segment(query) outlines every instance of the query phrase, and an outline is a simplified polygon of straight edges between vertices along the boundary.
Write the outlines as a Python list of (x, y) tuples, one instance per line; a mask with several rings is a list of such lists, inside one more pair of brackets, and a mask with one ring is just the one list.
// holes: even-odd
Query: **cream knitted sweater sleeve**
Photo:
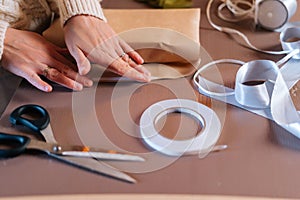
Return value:
[(4, 46), (4, 41), (7, 28), (9, 27), (9, 23), (6, 21), (0, 20), (0, 59), (2, 59), (2, 57)]
[(0, 0), (0, 58), (1, 60), (4, 46), (4, 40), (7, 28), (9, 27), (11, 23), (17, 23), (19, 17), (20, 19), (20, 7), (18, 3), (14, 1), (5, 1)]
[(99, 0), (56, 0), (59, 10), (60, 16), (62, 24), (63, 25), (65, 24), (67, 20), (76, 15), (88, 15), (92, 16), (97, 17), (103, 20), (106, 20), (103, 13)]
[(62, 25), (64, 25), (67, 20), (76, 15), (88, 15), (92, 16), (97, 17), (103, 20), (106, 20), (102, 11), (101, 4), (100, 5), (101, 0), (25, 0), (0, 0), (0, 60), (1, 62), (4, 46), (4, 41), (7, 28), (11, 27), (23, 30), (37, 31), (42, 26), (47, 25), (51, 17), (51, 12), (53, 12), (60, 15)]

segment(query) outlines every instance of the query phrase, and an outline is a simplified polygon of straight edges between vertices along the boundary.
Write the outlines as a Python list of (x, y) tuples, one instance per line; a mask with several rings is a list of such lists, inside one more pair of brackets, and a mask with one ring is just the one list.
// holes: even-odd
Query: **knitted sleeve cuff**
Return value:
[(60, 10), (60, 16), (62, 25), (64, 25), (67, 20), (76, 15), (81, 15), (81, 14), (85, 15), (89, 15), (100, 18), (101, 19), (106, 21), (105, 17), (102, 10), (99, 0), (58, 0), (57, 2), (59, 10)]
[(9, 26), (9, 23), (5, 21), (1, 21), (0, 19), (0, 59), (1, 61), (4, 47), (4, 42), (6, 31)]

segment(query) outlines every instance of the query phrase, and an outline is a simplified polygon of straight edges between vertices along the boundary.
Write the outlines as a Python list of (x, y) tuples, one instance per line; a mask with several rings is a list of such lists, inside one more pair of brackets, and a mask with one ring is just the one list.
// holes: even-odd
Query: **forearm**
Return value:
[(61, 21), (62, 25), (64, 25), (68, 19), (69, 19), (74, 16), (79, 15), (87, 15), (96, 17), (103, 20), (106, 20), (103, 13), (99, 0), (57, 0), (57, 4), (59, 9)]
[(18, 21), (19, 20), (19, 16), (20, 10), (18, 2), (14, 1), (9, 1), (11, 2), (4, 2), (0, 3), (0, 61), (2, 58), (4, 46), (4, 41), (7, 29), (10, 25)]
[(9, 23), (7, 21), (1, 20), (0, 21), (0, 61), (2, 58), (4, 46), (4, 42), (6, 31), (9, 26)]

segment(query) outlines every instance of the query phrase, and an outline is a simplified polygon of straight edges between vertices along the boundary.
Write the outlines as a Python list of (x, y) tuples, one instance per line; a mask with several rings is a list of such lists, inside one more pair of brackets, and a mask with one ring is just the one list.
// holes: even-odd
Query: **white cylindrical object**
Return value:
[(255, 23), (259, 26), (266, 29), (271, 30), (275, 30), (280, 28), (284, 26), (290, 19), (295, 13), (297, 9), (297, 1), (295, 0), (260, 0), (256, 2), (255, 15)]
[[(178, 156), (196, 154), (198, 153), (201, 158), (210, 151), (216, 143), (220, 135), (221, 129), (221, 125), (219, 119), (217, 115), (213, 110), (206, 106), (195, 101), (184, 99), (172, 99), (170, 100), (166, 100), (155, 103), (145, 110), (141, 117), (140, 122), (140, 129), (141, 135), (145, 143), (154, 149), (164, 154), (172, 156)], [(155, 125), (157, 121), (164, 115), (174, 111), (189, 114), (195, 118), (199, 120), (203, 127), (200, 133), (192, 139), (182, 140), (175, 140), (169, 139), (163, 136), (156, 130)]]

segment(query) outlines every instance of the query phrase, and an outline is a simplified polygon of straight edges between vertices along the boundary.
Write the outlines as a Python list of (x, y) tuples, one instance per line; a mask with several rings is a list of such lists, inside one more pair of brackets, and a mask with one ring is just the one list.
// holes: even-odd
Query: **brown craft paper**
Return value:
[[(145, 65), (152, 73), (153, 79), (170, 78), (177, 78), (193, 74), (200, 62), (199, 28), (200, 14), (200, 9), (172, 9), (164, 10), (160, 9), (146, 10), (141, 9), (137, 10), (128, 10), (108, 9), (104, 11), (108, 22), (119, 35), (123, 39), (134, 49), (141, 54), (145, 61)], [(60, 46), (65, 46), (63, 33), (58, 19), (52, 26), (43, 33), (46, 38), (52, 42)], [(102, 73), (103, 69), (95, 66), (97, 73)], [(107, 74), (110, 78), (107, 79), (113, 80), (117, 75)]]

